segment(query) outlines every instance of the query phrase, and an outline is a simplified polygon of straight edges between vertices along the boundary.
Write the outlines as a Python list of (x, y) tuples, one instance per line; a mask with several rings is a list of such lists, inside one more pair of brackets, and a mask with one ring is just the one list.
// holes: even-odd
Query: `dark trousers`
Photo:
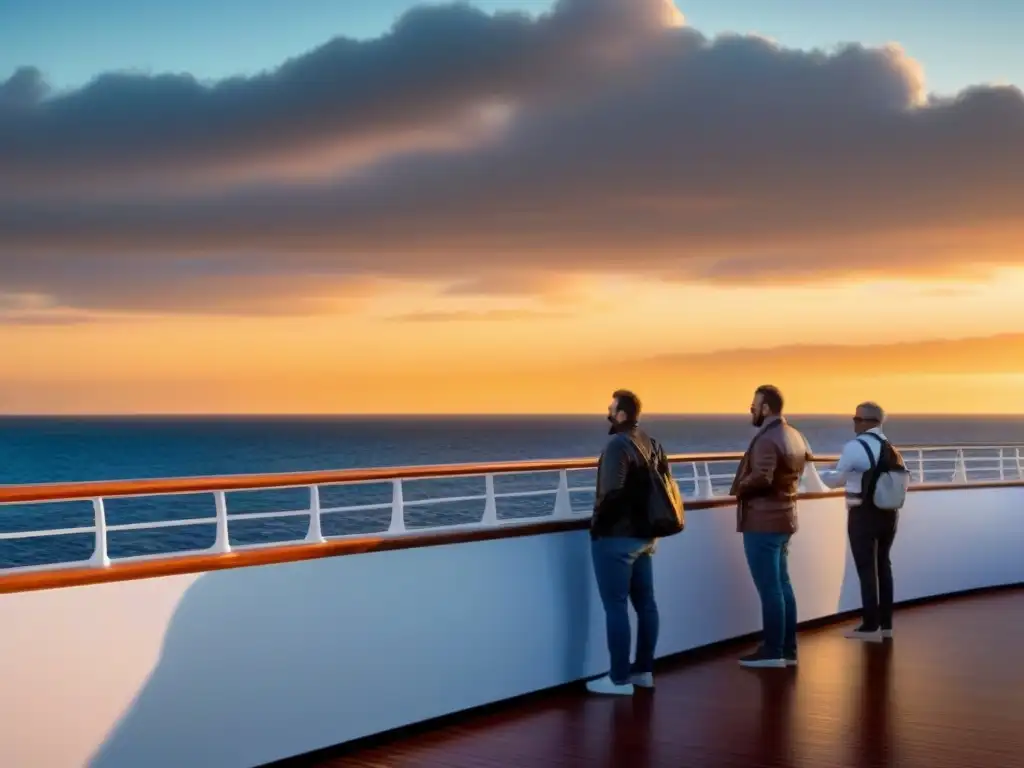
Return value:
[(743, 537), (744, 550), (750, 572), (760, 599), (762, 610), (763, 639), (762, 650), (769, 658), (796, 658), (797, 604), (788, 571), (788, 556), (791, 534), (744, 532)]
[(862, 628), (868, 631), (892, 628), (894, 592), (890, 553), (897, 531), (898, 511), (882, 511), (866, 505), (850, 508), (848, 515), (848, 536), (860, 583), (863, 609)]
[[(611, 664), (610, 675), (612, 681), (617, 684), (628, 683), (632, 674), (653, 672), (654, 655), (659, 628), (659, 617), (654, 595), (654, 583), (652, 561), (653, 540), (621, 537), (608, 537), (592, 540), (592, 558), (598, 589), (606, 614), (607, 639)], [(632, 603), (637, 615), (638, 625), (635, 664), (629, 663), (632, 637), (627, 602)]]

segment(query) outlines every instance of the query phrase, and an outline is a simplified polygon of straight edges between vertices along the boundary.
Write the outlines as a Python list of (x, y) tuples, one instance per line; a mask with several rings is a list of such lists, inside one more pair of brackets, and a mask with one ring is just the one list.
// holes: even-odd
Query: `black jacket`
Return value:
[[(652, 455), (653, 447), (650, 437), (634, 424), (622, 424), (616, 428), (599, 459), (594, 509), (591, 525), (591, 537), (595, 539), (605, 537), (623, 537), (646, 538), (639, 532), (635, 519), (644, 514), (647, 501), (649, 479), (645, 457)], [(661, 459), (662, 452), (659, 445), (659, 455), (655, 460)], [(638, 450), (637, 446), (644, 452), (642, 456)]]

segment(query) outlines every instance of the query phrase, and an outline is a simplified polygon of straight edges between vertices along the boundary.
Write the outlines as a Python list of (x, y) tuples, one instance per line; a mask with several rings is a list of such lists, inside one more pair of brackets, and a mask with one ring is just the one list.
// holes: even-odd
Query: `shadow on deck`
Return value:
[(701, 658), (668, 661), (658, 670), (656, 691), (640, 691), (632, 698), (594, 698), (577, 686), (479, 715), (467, 715), (454, 724), (346, 753), (341, 751), (306, 762), (319, 768), (529, 768), (533, 766), (577, 766), (581, 768), (831, 768), (835, 767), (1012, 768), (1024, 763), (1024, 590), (1014, 590), (901, 609), (896, 616), (894, 640), (881, 645), (845, 640), (837, 626), (802, 632), (799, 669), (750, 671), (737, 667), (735, 647)]

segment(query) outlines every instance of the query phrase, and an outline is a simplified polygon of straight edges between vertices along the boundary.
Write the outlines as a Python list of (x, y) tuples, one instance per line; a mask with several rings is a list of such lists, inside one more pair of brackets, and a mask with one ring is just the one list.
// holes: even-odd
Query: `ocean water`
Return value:
[[(9, 484), (185, 476), (590, 456), (597, 455), (606, 439), (607, 424), (600, 413), (592, 417), (400, 417), (8, 418), (0, 419), (0, 483)], [(906, 417), (891, 419), (886, 431), (896, 444), (1024, 444), (1024, 417)], [(748, 417), (742, 416), (648, 416), (644, 426), (672, 452), (742, 451), (752, 434)], [(482, 494), (482, 478), (408, 482), (405, 489), (407, 526), (416, 527), (473, 521), (483, 513), (480, 500), (427, 506), (414, 503), (432, 497)], [(107, 500), (107, 525), (213, 517), (213, 494), (134, 499)], [(199, 549), (213, 544), (214, 525), (199, 524), (145, 531), (112, 531), (108, 538), (111, 557)], [(93, 551), (92, 533), (0, 541), (0, 568), (84, 559)], [(0, 533), (92, 525), (93, 512), (89, 501), (34, 505), (10, 505), (0, 509)], [(231, 521), (232, 544), (293, 540), (304, 535), (309, 518), (298, 516), (290, 518)], [(309, 509), (307, 489), (228, 493), (229, 514)], [(849, 417), (790, 417), (817, 453), (836, 453), (851, 432)], [(323, 514), (323, 529), (327, 536), (385, 530), (391, 511), (387, 509)], [(323, 488), (321, 499), (324, 509), (357, 504), (389, 504), (390, 484)], [(499, 517), (525, 517), (550, 513), (553, 495), (499, 500)], [(497, 491), (553, 489), (557, 480), (553, 473), (496, 478)], [(572, 473), (572, 486), (587, 486), (593, 482), (593, 472)], [(592, 502), (592, 495), (573, 494), (574, 507), (584, 509)], [(684, 493), (692, 489), (682, 476)]]

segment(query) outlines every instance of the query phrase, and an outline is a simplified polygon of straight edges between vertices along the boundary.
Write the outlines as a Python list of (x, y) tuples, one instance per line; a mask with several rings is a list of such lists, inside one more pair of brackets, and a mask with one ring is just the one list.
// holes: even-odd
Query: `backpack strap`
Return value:
[(881, 462), (882, 458), (882, 452), (887, 444), (885, 439), (874, 433), (867, 432), (862, 436), (870, 436), (879, 442), (879, 455), (877, 461), (866, 441), (858, 437), (857, 442), (861, 444), (868, 456), (870, 467), (868, 471), (862, 474), (861, 489), (861, 494), (847, 494), (858, 499), (863, 503), (872, 499), (882, 470)]
[[(869, 463), (869, 471), (872, 472), (876, 469), (876, 460), (868, 444), (860, 438), (857, 438), (856, 442), (861, 445), (867, 455)], [(871, 435), (876, 437), (876, 435)]]

